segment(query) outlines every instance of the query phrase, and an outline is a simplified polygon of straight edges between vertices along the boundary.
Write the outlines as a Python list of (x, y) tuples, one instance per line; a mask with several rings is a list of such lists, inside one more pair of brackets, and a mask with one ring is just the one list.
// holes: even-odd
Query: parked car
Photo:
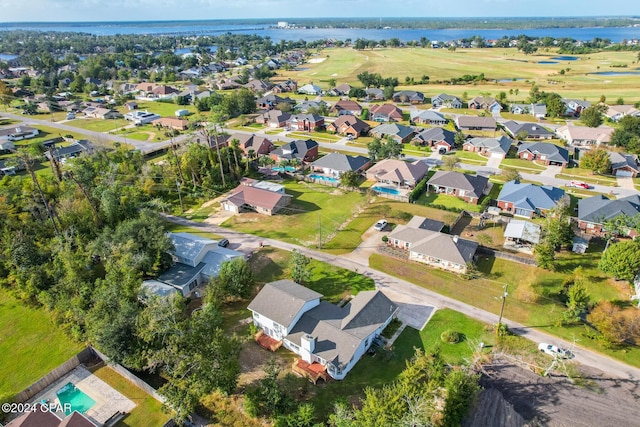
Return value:
[(223, 238), (219, 240), (217, 244), (220, 247), (226, 248), (229, 244), (229, 240), (225, 238)]
[(573, 353), (568, 350), (561, 348), (551, 344), (545, 343), (541, 343), (537, 346), (539, 350), (544, 353), (552, 356), (564, 359), (570, 359), (574, 357)]
[(576, 187), (585, 189), (589, 189), (590, 187), (587, 183), (579, 181), (571, 181), (570, 185), (573, 187)]
[(386, 220), (382, 219), (383, 220), (379, 220), (374, 226), (374, 229), (378, 231), (383, 231), (386, 227), (388, 224), (388, 222)]

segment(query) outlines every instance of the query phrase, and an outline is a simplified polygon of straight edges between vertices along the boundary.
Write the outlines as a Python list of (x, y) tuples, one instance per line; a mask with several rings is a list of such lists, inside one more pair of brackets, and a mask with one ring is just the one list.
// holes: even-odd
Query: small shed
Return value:
[(175, 111), (175, 116), (178, 117), (185, 117), (189, 115), (191, 113), (186, 109), (180, 109)]
[(579, 236), (574, 236), (573, 241), (572, 251), (576, 253), (581, 253), (579, 254), (585, 253), (588, 248), (589, 244), (589, 240), (586, 239)]

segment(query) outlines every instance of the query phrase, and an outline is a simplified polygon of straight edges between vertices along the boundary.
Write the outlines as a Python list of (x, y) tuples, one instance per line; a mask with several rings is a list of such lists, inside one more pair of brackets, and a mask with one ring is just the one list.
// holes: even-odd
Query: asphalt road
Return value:
[[(263, 238), (213, 225), (196, 222), (184, 218), (165, 215), (170, 221), (217, 234), (223, 235), (232, 242), (231, 248), (236, 249), (249, 254), (259, 247), (260, 242), (266, 245), (290, 251), (294, 249), (312, 258), (337, 266), (366, 275), (374, 280), (376, 287), (384, 292), (393, 300), (398, 302), (408, 310), (407, 315), (411, 314), (412, 305), (423, 307), (449, 308), (488, 324), (496, 324), (498, 320), (498, 315), (444, 296), (371, 268), (357, 259), (352, 259), (328, 254), (278, 240)], [(544, 342), (553, 343), (561, 347), (575, 349), (575, 360), (581, 364), (586, 365), (604, 372), (608, 376), (633, 381), (640, 381), (640, 369), (633, 367), (604, 355), (592, 351), (531, 327), (503, 318), (503, 322), (507, 324), (511, 331), (536, 343)], [(417, 309), (415, 318), (412, 326), (418, 327), (424, 314), (423, 310)]]

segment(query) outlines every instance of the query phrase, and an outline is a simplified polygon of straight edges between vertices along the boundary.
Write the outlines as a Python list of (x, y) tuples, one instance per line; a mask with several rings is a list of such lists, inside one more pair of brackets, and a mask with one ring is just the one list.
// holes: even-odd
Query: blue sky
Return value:
[(121, 21), (144, 20), (209, 19), (257, 18), (344, 17), (364, 16), (377, 18), (392, 17), (477, 17), (546, 16), (623, 16), (640, 15), (640, 3), (636, 0), (473, 0), (300, 0), (85, 0), (0, 0), (0, 22), (33, 21)]

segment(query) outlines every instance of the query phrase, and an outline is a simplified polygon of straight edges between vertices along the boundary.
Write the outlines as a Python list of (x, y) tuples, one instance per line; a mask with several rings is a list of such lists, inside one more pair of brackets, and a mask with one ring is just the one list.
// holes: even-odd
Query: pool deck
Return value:
[[(83, 365), (79, 366), (32, 398), (29, 402), (34, 404), (46, 401), (52, 404), (59, 404), (56, 392), (70, 382), (74, 384), (77, 388), (90, 397), (96, 402), (84, 415), (97, 425), (101, 426), (117, 412), (128, 413), (137, 405), (97, 377), (89, 372)], [(63, 420), (65, 415), (61, 407), (55, 414)]]

